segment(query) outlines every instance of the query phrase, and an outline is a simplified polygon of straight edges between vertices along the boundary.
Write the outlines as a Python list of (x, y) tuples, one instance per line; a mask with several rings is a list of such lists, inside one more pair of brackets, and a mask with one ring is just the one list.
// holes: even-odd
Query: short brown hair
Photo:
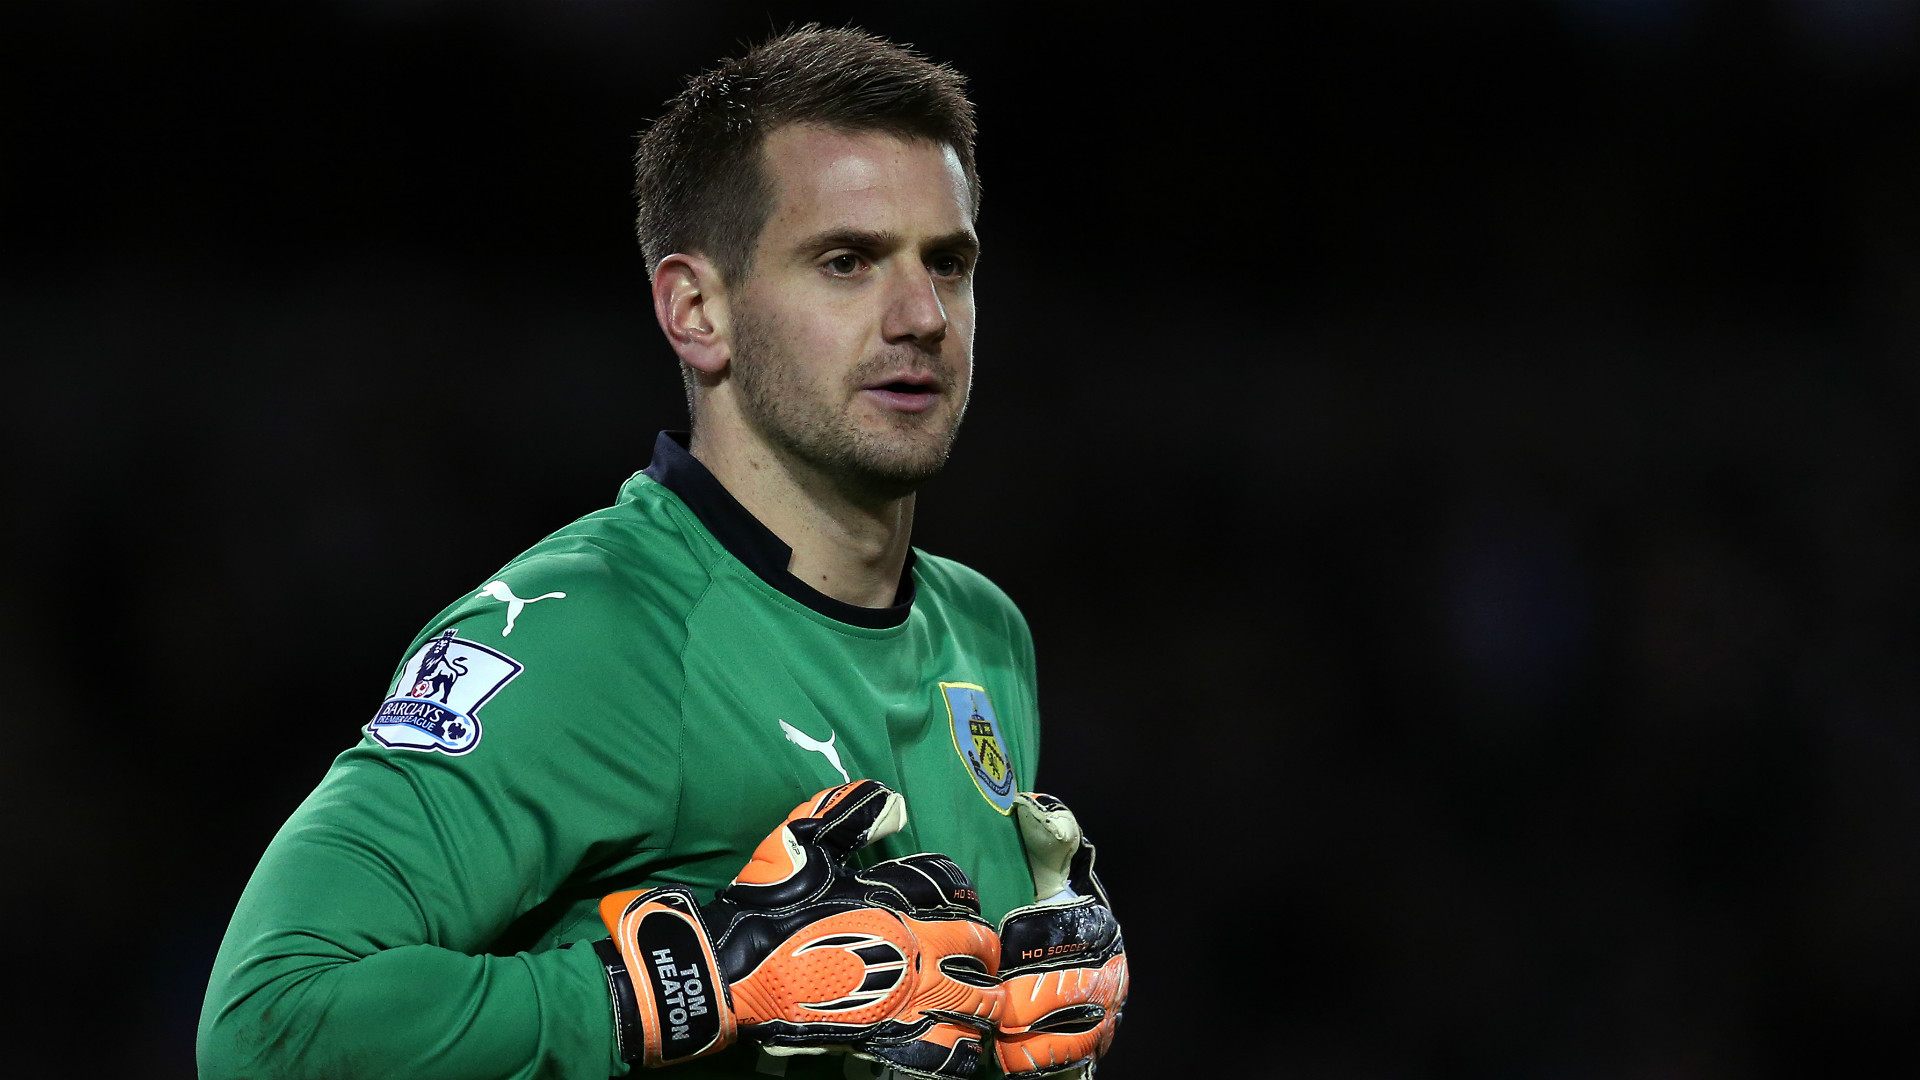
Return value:
[(788, 123), (813, 123), (852, 132), (878, 131), (902, 137), (924, 139), (952, 147), (964, 171), (973, 210), (977, 214), (980, 192), (974, 157), (975, 119), (962, 74), (904, 47), (853, 28), (832, 29), (810, 24), (783, 34), (690, 79), (685, 89), (668, 103), (668, 111), (641, 134), (635, 156), (636, 231), (650, 274), (662, 259), (675, 252), (700, 253), (714, 260), (726, 280), (741, 281), (751, 268), (754, 246), (772, 208), (772, 185), (760, 163), (765, 139), (773, 129)]

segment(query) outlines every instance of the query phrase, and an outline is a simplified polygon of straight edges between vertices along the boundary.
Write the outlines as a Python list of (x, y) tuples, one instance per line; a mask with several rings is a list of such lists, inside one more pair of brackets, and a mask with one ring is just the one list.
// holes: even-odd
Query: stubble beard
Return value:
[[(898, 354), (873, 357), (856, 366), (841, 386), (817, 387), (809, 385), (763, 320), (736, 308), (732, 377), (745, 421), (778, 452), (803, 465), (859, 501), (886, 501), (908, 496), (943, 470), (965, 411), (964, 398), (955, 409), (944, 402), (923, 413), (887, 413), (883, 422), (863, 425), (852, 414), (854, 390), (896, 368)], [(933, 371), (943, 396), (958, 392), (951, 363), (939, 357), (917, 352), (915, 366)]]

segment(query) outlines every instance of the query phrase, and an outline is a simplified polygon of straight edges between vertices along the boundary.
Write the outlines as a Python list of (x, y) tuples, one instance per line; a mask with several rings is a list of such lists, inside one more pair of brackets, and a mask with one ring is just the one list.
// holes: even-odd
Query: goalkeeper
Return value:
[[(808, 28), (781, 36), (694, 79), (642, 138), (635, 158), (639, 232), (658, 320), (680, 359), (692, 416), (691, 435), (664, 434), (613, 504), (550, 535), (433, 618), (409, 648), (358, 744), (345, 751), (272, 841), (241, 898), (215, 962), (198, 1033), (202, 1077), (601, 1077), (659, 1064), (673, 1075), (840, 1077), (853, 1056), (912, 1075), (962, 1079), (994, 1060), (1019, 1077), (1080, 1073), (1107, 1046), (1125, 989), (1125, 955), (1072, 816), (1030, 797), (1039, 748), (1032, 641), (1018, 609), (980, 574), (910, 547), (916, 488), (943, 467), (971, 389), (977, 192), (972, 109), (956, 72), (858, 31)], [(1044, 960), (1000, 959), (998, 930)], [(1003, 1008), (1013, 986), (1034, 990), (1020, 1011)]]

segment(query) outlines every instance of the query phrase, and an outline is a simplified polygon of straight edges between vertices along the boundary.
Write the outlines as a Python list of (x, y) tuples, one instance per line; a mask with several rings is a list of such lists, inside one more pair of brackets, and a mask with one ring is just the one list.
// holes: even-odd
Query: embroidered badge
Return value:
[(1002, 814), (1010, 813), (1016, 778), (986, 689), (975, 684), (941, 682), (939, 686), (945, 698), (956, 748), (983, 796)]
[(405, 691), (384, 701), (365, 730), (384, 746), (459, 755), (474, 749), (482, 735), (477, 711), (500, 689), (523, 670), (522, 664), (493, 649), (458, 638), (452, 628), (430, 641), (406, 664), (396, 685)]

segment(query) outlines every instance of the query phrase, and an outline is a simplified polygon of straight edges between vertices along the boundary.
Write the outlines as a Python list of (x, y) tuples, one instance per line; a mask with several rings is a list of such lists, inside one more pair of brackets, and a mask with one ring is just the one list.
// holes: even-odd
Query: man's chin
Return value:
[(944, 470), (950, 455), (952, 435), (926, 439), (887, 439), (865, 442), (849, 448), (837, 471), (843, 480), (869, 498), (898, 499), (913, 493)]
[(947, 456), (943, 454), (937, 460), (908, 462), (895, 459), (881, 462), (862, 462), (852, 465), (844, 474), (847, 480), (871, 498), (887, 500), (899, 499), (912, 494), (943, 471)]

